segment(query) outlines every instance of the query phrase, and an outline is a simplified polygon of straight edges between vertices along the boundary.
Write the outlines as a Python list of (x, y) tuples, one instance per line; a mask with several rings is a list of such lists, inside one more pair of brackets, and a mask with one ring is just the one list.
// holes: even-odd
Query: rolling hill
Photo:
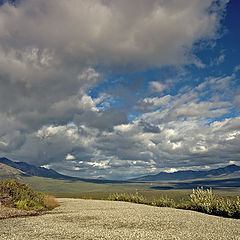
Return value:
[(0, 163), (0, 179), (12, 178), (19, 179), (20, 176), (25, 174), (22, 171), (17, 169), (4, 164)]

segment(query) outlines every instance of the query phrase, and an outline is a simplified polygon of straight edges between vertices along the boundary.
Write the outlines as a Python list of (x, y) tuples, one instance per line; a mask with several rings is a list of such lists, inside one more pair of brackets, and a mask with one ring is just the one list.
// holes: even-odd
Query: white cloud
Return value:
[[(79, 129), (74, 124), (63, 127), (59, 127), (59, 132), (46, 138), (41, 142), (34, 142), (34, 138), (27, 137), (31, 140), (25, 143), (18, 155), (25, 154), (32, 157), (32, 161), (39, 161), (39, 156), (34, 157), (32, 153), (41, 146), (42, 148), (40, 153), (46, 153), (45, 165), (51, 164), (52, 168), (66, 174), (71, 174), (72, 169), (75, 169), (75, 176), (84, 177), (92, 177), (100, 175), (110, 178), (124, 178), (153, 172), (156, 173), (161, 169), (167, 170), (176, 169), (189, 169), (198, 167), (210, 166), (218, 164), (226, 164), (230, 161), (238, 161), (239, 157), (239, 143), (240, 122), (239, 117), (220, 121), (215, 121), (211, 124), (207, 125), (208, 120), (190, 119), (183, 121), (176, 119), (174, 121), (163, 123), (157, 125), (159, 131), (145, 131), (146, 126), (140, 120), (132, 123), (130, 128), (120, 125), (114, 128), (112, 132), (106, 131), (100, 132), (82, 125)], [(152, 118), (145, 119), (149, 124), (152, 124)], [(81, 159), (81, 161), (75, 161), (75, 159)], [(26, 150), (31, 148), (31, 152)], [(63, 160), (60, 156), (65, 156)], [(44, 159), (41, 159), (42, 164)]]
[(234, 71), (234, 73), (238, 72), (240, 69), (240, 65), (236, 65), (238, 66), (235, 66)]
[(67, 154), (65, 158), (67, 160), (75, 160), (76, 159), (74, 155), (70, 154)]
[(86, 162), (86, 164), (92, 166), (96, 168), (103, 169), (110, 168), (110, 166), (108, 166), (109, 161), (104, 161), (98, 162), (94, 161), (96, 162)]
[[(75, 119), (82, 122), (92, 119), (89, 125), (105, 129), (109, 126), (127, 123), (127, 118), (125, 114), (110, 110), (106, 113), (100, 111), (97, 116), (97, 101), (90, 98), (88, 91), (104, 80), (103, 69), (118, 67), (134, 67), (161, 66), (170, 64), (179, 65), (194, 62), (193, 47), (197, 40), (215, 39), (219, 25), (227, 1), (220, 0), (217, 8), (210, 0), (205, 1), (197, 0), (193, 2), (182, 0), (180, 5), (176, 0), (170, 1), (151, 0), (147, 2), (142, 0), (105, 1), (93, 0), (89, 1), (79, 0), (47, 0), (37, 1), (25, 0), (18, 3), (16, 7), (6, 3), (0, 7), (0, 79), (1, 83), (0, 94), (0, 113), (7, 113), (18, 122), (19, 130), (35, 131), (46, 125), (56, 124), (63, 125)], [(153, 80), (151, 84), (155, 91), (162, 91), (165, 86)], [(120, 121), (114, 120), (111, 124), (107, 123), (117, 114)], [(102, 110), (106, 109), (102, 105)]]
[(212, 88), (220, 90), (227, 90), (225, 89), (229, 87), (229, 84), (233, 78), (233, 76), (227, 76), (225, 77), (211, 78), (210, 81), (209, 81), (212, 87)]
[(179, 171), (175, 168), (171, 168), (169, 169), (164, 171), (164, 172), (169, 173), (173, 173)]
[(76, 167), (74, 167), (73, 169), (74, 171), (78, 171), (82, 168)]
[(224, 62), (225, 58), (226, 57), (224, 53), (221, 53), (217, 58), (212, 60), (211, 63), (212, 66), (216, 66), (222, 64)]
[(114, 127), (115, 132), (116, 131), (125, 132), (131, 132), (129, 131), (133, 130), (134, 126), (133, 124), (120, 124), (122, 125), (118, 125)]
[[(191, 61), (197, 61), (195, 57), (191, 59), (191, 50), (194, 43), (201, 39), (215, 38), (219, 27), (219, 22), (222, 17), (221, 12), (224, 8), (227, 1), (221, 0), (218, 5), (214, 5), (212, 0), (203, 1), (199, 0), (194, 1), (182, 0), (180, 5), (178, 0), (168, 1), (152, 0), (147, 2), (143, 0), (105, 1), (91, 0), (93, 1), (73, 0), (68, 1), (62, 0), (42, 0), (41, 2), (26, 0), (20, 2), (17, 7), (6, 4), (0, 8), (0, 32), (2, 45), (6, 48), (10, 45), (18, 50), (34, 46), (27, 56), (28, 61), (34, 64), (47, 66), (64, 61), (70, 61), (74, 59), (81, 64), (85, 63), (89, 65), (100, 64), (115, 64), (128, 63), (161, 66), (159, 65), (185, 63)], [(44, 54), (39, 59), (39, 53)]]
[(137, 105), (136, 106), (136, 110), (143, 112), (146, 112), (151, 111), (155, 109), (160, 107), (164, 107), (166, 108), (168, 104), (169, 104), (171, 100), (171, 96), (170, 95), (166, 95), (162, 97), (158, 97), (144, 98), (138, 101)]
[(159, 82), (153, 81), (149, 83), (150, 85), (150, 91), (154, 93), (154, 92), (158, 92), (159, 93), (163, 91), (166, 87), (165, 85)]
[(48, 165), (42, 165), (41, 167), (48, 169), (51, 169), (52, 165), (50, 164), (46, 164)]

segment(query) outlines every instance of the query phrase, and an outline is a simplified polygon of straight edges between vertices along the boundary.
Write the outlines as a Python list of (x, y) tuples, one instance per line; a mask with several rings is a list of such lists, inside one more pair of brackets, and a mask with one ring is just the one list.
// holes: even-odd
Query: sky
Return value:
[(13, 0), (0, 2), (0, 156), (7, 158), (53, 169), (63, 174), (88, 178), (127, 179), (149, 174), (155, 174), (161, 171), (172, 172), (179, 170), (192, 170), (216, 168), (230, 164), (240, 164), (240, 40), (239, 21), (240, 1), (235, 0), (61, 0)]

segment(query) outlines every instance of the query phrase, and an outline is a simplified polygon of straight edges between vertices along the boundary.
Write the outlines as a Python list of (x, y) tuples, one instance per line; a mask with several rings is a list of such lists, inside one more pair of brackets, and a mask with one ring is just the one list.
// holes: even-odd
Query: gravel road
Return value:
[(240, 220), (217, 217), (191, 211), (167, 208), (162, 208), (123, 202), (115, 202), (95, 200), (67, 199), (58, 199), (61, 205), (49, 214), (38, 216), (4, 219), (0, 220), (0, 239), (5, 240), (18, 239), (16, 240), (45, 239), (79, 239), (83, 240), (88, 239), (109, 239), (113, 240), (124, 239), (147, 239), (151, 240), (158, 239), (208, 239), (215, 240), (240, 239)]

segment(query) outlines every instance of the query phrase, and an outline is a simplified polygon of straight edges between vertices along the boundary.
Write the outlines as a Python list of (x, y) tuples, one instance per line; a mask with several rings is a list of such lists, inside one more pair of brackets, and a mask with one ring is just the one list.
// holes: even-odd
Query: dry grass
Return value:
[(45, 199), (44, 201), (47, 209), (50, 210), (51, 210), (61, 205), (59, 203), (54, 197), (55, 196), (49, 195), (45, 195)]

